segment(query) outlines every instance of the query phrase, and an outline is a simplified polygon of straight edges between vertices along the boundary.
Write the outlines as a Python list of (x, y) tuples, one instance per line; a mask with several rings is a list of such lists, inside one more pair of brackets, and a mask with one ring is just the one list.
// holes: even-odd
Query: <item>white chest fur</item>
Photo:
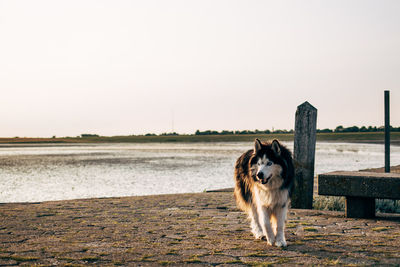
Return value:
[(288, 190), (286, 189), (282, 189), (278, 188), (274, 189), (269, 189), (262, 186), (260, 186), (256, 184), (253, 191), (254, 193), (254, 200), (257, 204), (257, 206), (262, 206), (271, 210), (276, 208), (277, 207), (282, 208), (282, 206), (286, 205), (288, 201)]

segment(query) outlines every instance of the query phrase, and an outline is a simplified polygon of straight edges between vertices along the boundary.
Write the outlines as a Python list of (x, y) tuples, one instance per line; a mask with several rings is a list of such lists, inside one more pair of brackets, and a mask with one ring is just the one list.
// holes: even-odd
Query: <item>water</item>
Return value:
[[(64, 145), (0, 146), (0, 202), (33, 202), (84, 198), (144, 195), (179, 193), (200, 192), (207, 190), (233, 187), (233, 169), (235, 161), (244, 151), (252, 148), (253, 143), (217, 143), (173, 144), (112, 144)], [(316, 149), (316, 174), (337, 170), (355, 170), (384, 166), (384, 145), (366, 144), (318, 143)], [(391, 161), (392, 165), (400, 165), (400, 147), (392, 147)], [(285, 144), (292, 150), (294, 144), (289, 142)]]

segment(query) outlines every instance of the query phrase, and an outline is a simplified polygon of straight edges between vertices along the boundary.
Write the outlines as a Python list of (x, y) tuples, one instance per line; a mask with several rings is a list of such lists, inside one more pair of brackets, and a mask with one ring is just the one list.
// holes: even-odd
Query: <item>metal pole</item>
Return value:
[(384, 93), (385, 113), (385, 172), (389, 173), (390, 171), (390, 106), (389, 91), (385, 89)]

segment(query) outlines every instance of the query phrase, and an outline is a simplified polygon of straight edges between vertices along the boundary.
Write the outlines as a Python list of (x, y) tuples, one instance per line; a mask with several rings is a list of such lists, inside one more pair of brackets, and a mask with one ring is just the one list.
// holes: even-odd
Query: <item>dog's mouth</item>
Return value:
[(272, 174), (269, 175), (269, 176), (262, 179), (258, 178), (261, 183), (263, 184), (267, 184), (271, 178), (272, 176)]

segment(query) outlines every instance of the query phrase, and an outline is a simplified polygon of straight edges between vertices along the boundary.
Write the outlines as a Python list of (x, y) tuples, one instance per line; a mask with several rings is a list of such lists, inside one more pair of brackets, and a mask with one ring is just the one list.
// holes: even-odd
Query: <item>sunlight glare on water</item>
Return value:
[[(51, 145), (14, 146), (4, 145), (0, 146), (0, 202), (31, 202), (85, 198), (145, 195), (179, 193), (201, 192), (207, 190), (233, 187), (233, 170), (236, 159), (244, 152), (254, 146), (252, 142), (239, 142), (237, 143), (199, 143), (169, 144), (165, 143), (139, 144)], [(318, 143), (316, 149), (316, 174), (337, 170), (355, 170), (384, 166), (384, 145), (366, 144), (326, 143)], [(400, 147), (393, 146), (391, 150), (391, 165), (400, 165)], [(287, 142), (287, 147), (293, 151), (293, 142)]]

